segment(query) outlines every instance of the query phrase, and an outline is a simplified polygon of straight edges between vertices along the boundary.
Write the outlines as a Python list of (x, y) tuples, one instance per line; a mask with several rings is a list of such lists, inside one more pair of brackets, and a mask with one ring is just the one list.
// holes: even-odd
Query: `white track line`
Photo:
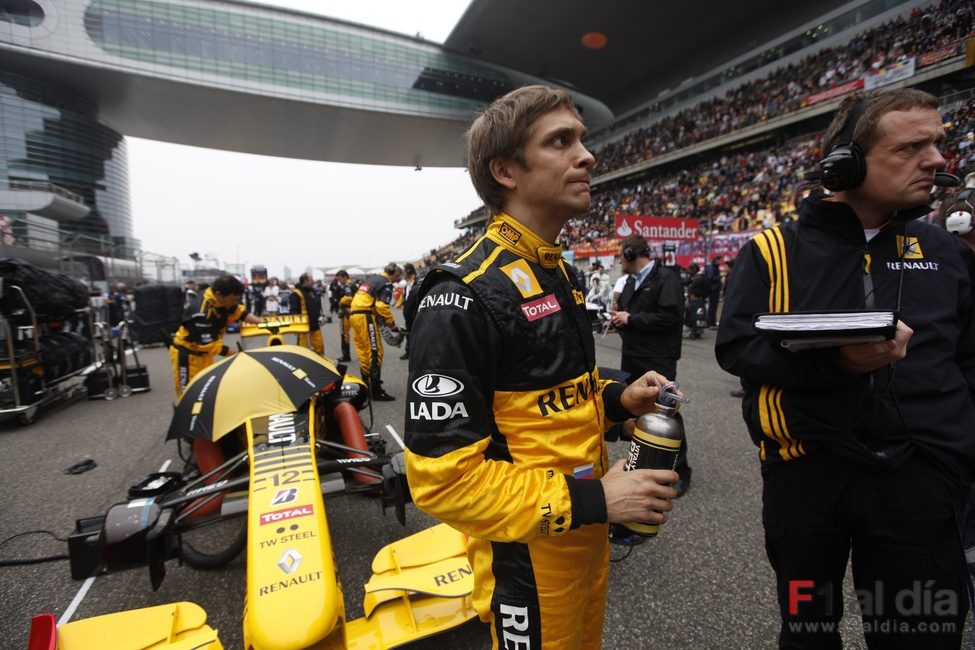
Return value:
[(401, 449), (405, 449), (405, 445), (402, 439), (391, 425), (385, 425), (390, 434), (399, 445)]
[(95, 579), (93, 575), (85, 581), (64, 613), (57, 623), (58, 627), (68, 622), (81, 602), (84, 598)]

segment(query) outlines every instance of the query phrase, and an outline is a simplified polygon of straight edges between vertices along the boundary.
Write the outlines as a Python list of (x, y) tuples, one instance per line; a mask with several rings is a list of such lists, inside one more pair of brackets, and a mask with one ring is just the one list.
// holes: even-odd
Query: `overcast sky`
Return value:
[[(134, 231), (145, 251), (179, 258), (189, 268), (191, 251), (227, 263), (265, 264), (272, 275), (280, 275), (287, 264), (296, 276), (308, 266), (383, 266), (387, 261), (415, 259), (460, 235), (452, 223), (481, 205), (463, 169), (387, 167), (316, 162), (216, 151), (127, 137)], [(413, 35), (419, 32), (428, 40), (442, 44), (469, 4), (469, 0), (264, 0), (263, 4), (287, 7)]]

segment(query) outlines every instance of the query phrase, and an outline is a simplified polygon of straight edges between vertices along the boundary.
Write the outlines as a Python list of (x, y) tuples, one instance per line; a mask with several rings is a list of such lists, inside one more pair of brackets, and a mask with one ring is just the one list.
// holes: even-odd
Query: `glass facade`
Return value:
[[(77, 195), (92, 211), (80, 221), (62, 221), (59, 226), (65, 238), (81, 241), (106, 240), (117, 246), (118, 256), (132, 257), (138, 244), (133, 238), (125, 141), (121, 135), (97, 121), (95, 107), (84, 99), (51, 85), (0, 71), (0, 189), (12, 189), (49, 184)], [(8, 217), (23, 218), (23, 214), (3, 211)]]
[(391, 34), (243, 6), (234, 8), (213, 4), (192, 6), (153, 0), (92, 0), (83, 18), (89, 38), (106, 52), (116, 56), (169, 67), (167, 74), (189, 73), (196, 78), (200, 73), (216, 75), (227, 81), (254, 82), (302, 96), (326, 94), (334, 105), (436, 116), (468, 115), (518, 85), (502, 71), (447, 54), (438, 47)]

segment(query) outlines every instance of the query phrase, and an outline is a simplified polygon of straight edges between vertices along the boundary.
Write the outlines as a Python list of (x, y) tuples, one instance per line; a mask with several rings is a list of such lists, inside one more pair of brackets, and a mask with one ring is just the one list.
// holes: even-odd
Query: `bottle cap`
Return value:
[(669, 407), (673, 408), (677, 407), (679, 403), (689, 403), (690, 399), (678, 393), (679, 384), (675, 381), (672, 381), (660, 386), (660, 391), (657, 398), (657, 403)]

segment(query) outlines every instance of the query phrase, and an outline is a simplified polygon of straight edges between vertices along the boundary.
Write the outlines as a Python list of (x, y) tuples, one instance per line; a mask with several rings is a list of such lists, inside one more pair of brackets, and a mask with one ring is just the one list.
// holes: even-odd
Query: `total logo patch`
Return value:
[(520, 306), (523, 313), (529, 321), (534, 321), (561, 310), (561, 308), (554, 294), (547, 294), (541, 298), (525, 303)]
[(262, 526), (268, 524), (275, 523), (295, 518), (312, 515), (314, 512), (312, 505), (306, 505), (297, 507), (281, 509), (260, 514), (260, 522)]
[(422, 376), (413, 381), (412, 387), (415, 392), (425, 397), (443, 397), (458, 394), (464, 390), (464, 384), (458, 380), (448, 376), (434, 373), (430, 373)]

